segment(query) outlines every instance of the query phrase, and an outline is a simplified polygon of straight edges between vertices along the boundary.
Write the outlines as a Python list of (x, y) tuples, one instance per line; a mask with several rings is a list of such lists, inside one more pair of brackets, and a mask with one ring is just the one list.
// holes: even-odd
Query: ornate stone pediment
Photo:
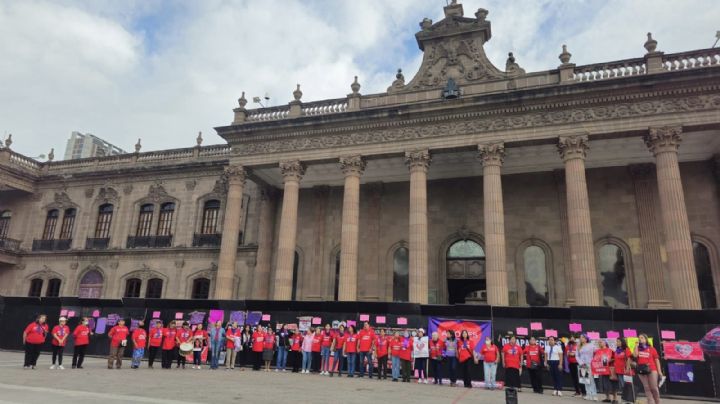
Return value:
[(100, 204), (107, 203), (117, 203), (119, 200), (119, 194), (114, 188), (110, 187), (102, 187), (99, 191), (95, 201)]
[(78, 207), (70, 198), (65, 192), (59, 192), (54, 194), (54, 201), (46, 206), (47, 209), (58, 209), (62, 210), (74, 207)]

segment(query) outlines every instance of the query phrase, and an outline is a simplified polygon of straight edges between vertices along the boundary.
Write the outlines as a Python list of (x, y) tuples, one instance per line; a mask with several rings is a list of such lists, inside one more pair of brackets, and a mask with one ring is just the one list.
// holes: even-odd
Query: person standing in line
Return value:
[(251, 328), (249, 324), (245, 324), (242, 333), (241, 340), (242, 344), (241, 359), (241, 370), (245, 371), (245, 367), (252, 366), (252, 332)]
[(394, 335), (390, 341), (390, 349), (392, 372), (392, 382), (398, 382), (400, 376), (401, 360), (400, 356), (402, 348), (403, 340), (400, 334), (400, 331), (395, 331)]
[(193, 335), (189, 322), (185, 321), (182, 325), (182, 328), (177, 331), (176, 336), (176, 353), (177, 361), (176, 368), (180, 368), (185, 369), (186, 364), (187, 360), (186, 355), (181, 352), (179, 348), (181, 344), (188, 343), (192, 343)]
[(438, 332), (433, 332), (431, 340), (429, 341), (430, 367), (433, 374), (434, 380), (433, 384), (442, 385), (442, 372), (443, 354), (444, 346), (443, 341), (439, 339), (439, 335)]
[(144, 321), (140, 320), (138, 323), (138, 327), (132, 332), (131, 338), (133, 345), (131, 368), (136, 369), (140, 367), (141, 362), (144, 355), (145, 348), (147, 344), (147, 333), (144, 328)]
[(339, 376), (342, 376), (343, 360), (344, 355), (343, 348), (347, 336), (344, 325), (340, 324), (338, 327), (338, 331), (333, 335), (333, 342), (331, 348), (333, 355), (333, 360), (334, 358), (332, 369), (330, 373), (330, 377), (333, 377), (334, 372), (337, 372)]
[(333, 339), (333, 333), (330, 324), (326, 324), (324, 329), (321, 334), (322, 335), (321, 346), (321, 366), (320, 370), (322, 375), (330, 375), (330, 362), (331, 350)]
[(511, 336), (509, 342), (503, 346), (502, 352), (501, 354), (502, 364), (505, 374), (505, 386), (511, 388), (520, 389), (521, 387), (522, 362), (523, 350), (517, 343), (515, 336)]
[(377, 359), (378, 365), (378, 380), (386, 380), (388, 371), (388, 346), (389, 344), (388, 337), (386, 334), (385, 329), (380, 329), (379, 333), (374, 344), (375, 348), (374, 354)]
[(573, 385), (575, 392), (572, 397), (585, 396), (585, 389), (584, 384), (579, 383), (577, 352), (578, 347), (577, 342), (574, 335), (570, 335), (568, 344), (567, 344), (565, 349), (565, 353), (567, 357), (569, 373), (573, 382)]
[[(150, 322), (153, 323), (149, 333), (148, 348), (148, 367), (153, 370), (153, 365), (155, 360), (157, 356), (157, 352), (162, 348), (163, 335), (164, 331), (162, 321), (158, 320), (154, 320)], [(163, 366), (164, 368), (164, 361)]]
[(262, 358), (264, 346), (265, 333), (261, 325), (257, 325), (255, 330), (252, 335), (253, 368), (254, 371), (259, 371), (262, 365)]
[(363, 329), (357, 333), (358, 341), (358, 364), (360, 368), (359, 376), (364, 378), (366, 366), (368, 370), (369, 378), (371, 378), (374, 371), (373, 366), (373, 359), (371, 354), (373, 350), (373, 345), (376, 339), (374, 330), (370, 326), (368, 322), (364, 322)]
[(470, 339), (469, 334), (467, 330), (462, 330), (461, 333), (457, 348), (458, 350), (458, 359), (463, 372), (463, 386), (466, 388), (472, 388), (471, 372), (473, 360), (475, 356), (475, 348), (474, 344)]
[(447, 359), (450, 382), (450, 386), (456, 386), (457, 382), (456, 370), (457, 368), (457, 352), (458, 346), (455, 334), (453, 330), (447, 330), (446, 334), (446, 338), (444, 342), (444, 346), (443, 357)]
[(52, 342), (51, 340), (52, 348), (52, 364), (50, 369), (56, 369), (56, 358), (58, 363), (57, 369), (61, 370), (65, 369), (62, 365), (64, 348), (71, 331), (67, 325), (67, 317), (59, 317), (59, 324), (54, 327), (51, 332)]
[(270, 372), (270, 365), (272, 361), (274, 355), (275, 347), (275, 336), (272, 329), (269, 325), (266, 329), (266, 333), (264, 339), (263, 354), (263, 358), (265, 365), (265, 372)]
[(300, 370), (302, 362), (302, 350), (301, 350), (303, 338), (298, 328), (292, 331), (290, 339), (290, 347), (289, 360), (292, 367), (292, 373), (298, 373)]
[(640, 334), (638, 337), (638, 344), (633, 352), (633, 356), (637, 362), (637, 374), (640, 379), (647, 397), (647, 404), (659, 404), (660, 400), (658, 380), (663, 376), (659, 356), (655, 348), (649, 344), (649, 340), (647, 334)]
[(355, 373), (356, 367), (356, 363), (358, 343), (358, 339), (353, 326), (348, 326), (347, 336), (345, 339), (342, 350), (346, 358), (347, 368), (348, 373), (347, 377), (353, 378)]
[(496, 382), (497, 365), (500, 360), (499, 349), (492, 341), (491, 337), (487, 336), (486, 335), (483, 347), (481, 349), (480, 353), (483, 359), (483, 367), (485, 384), (485, 388), (492, 390), (497, 387)]
[(547, 341), (548, 345), (548, 351), (545, 357), (545, 365), (550, 371), (553, 382), (553, 396), (562, 396), (563, 382), (563, 350), (561, 346), (554, 337), (550, 336)]
[(632, 358), (632, 353), (628, 347), (624, 338), (616, 338), (616, 348), (614, 352), (614, 380), (612, 380), (613, 388), (612, 396), (613, 394), (612, 402), (616, 403), (618, 392), (621, 396), (624, 386), (624, 375), (631, 375), (630, 366), (630, 362), (628, 359)]
[(84, 361), (85, 352), (89, 343), (89, 338), (94, 333), (88, 328), (89, 321), (87, 317), (83, 317), (80, 323), (73, 331), (73, 335), (75, 343), (73, 351), (72, 368), (75, 369), (83, 369), (82, 365)]
[(236, 347), (238, 342), (241, 335), (241, 329), (238, 328), (237, 322), (233, 322), (232, 324), (228, 324), (228, 328), (226, 330), (226, 357), (225, 366), (226, 370), (234, 370), (235, 366), (236, 356)]
[(37, 364), (37, 360), (40, 354), (40, 349), (47, 337), (49, 327), (46, 322), (46, 314), (41, 314), (36, 317), (36, 320), (29, 324), (24, 330), (22, 337), (22, 341), (25, 349), (24, 368), (27, 369), (35, 369)]
[(320, 373), (321, 361), (321, 354), (322, 334), (322, 330), (319, 326), (314, 329), (312, 349), (311, 373)]
[(175, 356), (173, 355), (174, 353), (176, 342), (176, 336), (177, 330), (175, 321), (170, 321), (167, 327), (163, 329), (162, 355), (162, 369), (171, 369), (173, 360)]
[(127, 339), (130, 333), (128, 328), (125, 325), (125, 320), (121, 317), (115, 326), (109, 331), (108, 336), (110, 339), (110, 351), (108, 359), (108, 369), (113, 369), (113, 363), (116, 369), (121, 369), (125, 347), (127, 346)]
[(528, 370), (532, 387), (534, 393), (543, 394), (542, 378), (543, 360), (543, 348), (537, 344), (537, 341), (535, 337), (531, 337), (528, 346), (526, 346), (524, 351), (525, 361), (525, 365)]
[(222, 326), (222, 321), (217, 321), (212, 328), (211, 326), (208, 333), (209, 334), (210, 350), (210, 369), (214, 370), (218, 369), (219, 365), (220, 356), (222, 348), (225, 344), (225, 335), (226, 331)]
[(402, 338), (402, 345), (399, 353), (401, 364), (401, 374), (403, 382), (409, 383), (411, 376), (412, 357), (413, 343), (413, 339), (410, 335), (409, 331), (406, 329)]
[(203, 329), (203, 323), (198, 323), (193, 334), (193, 368), (198, 370), (202, 368), (202, 353), (207, 345), (208, 336), (207, 331)]
[(579, 371), (583, 376), (586, 394), (583, 399), (594, 401), (597, 401), (597, 392), (591, 365), (596, 349), (596, 345), (590, 341), (586, 334), (580, 335), (580, 341), (577, 354), (577, 358)]
[(282, 324), (280, 328), (276, 335), (277, 356), (276, 361), (276, 372), (285, 372), (287, 365), (288, 351), (290, 347), (290, 335), (286, 325)]
[(605, 340), (599, 339), (597, 342), (599, 347), (594, 354), (594, 357), (591, 366), (594, 365), (593, 374), (598, 375), (599, 386), (598, 391), (605, 394), (605, 398), (602, 402), (610, 402), (610, 396), (614, 390), (613, 385), (611, 380), (612, 370), (614, 370), (614, 351), (609, 348)]
[(306, 374), (310, 373), (310, 369), (312, 364), (312, 349), (314, 337), (314, 333), (312, 328), (308, 328), (308, 329), (303, 337), (301, 348), (302, 350), (302, 373)]
[(418, 383), (428, 383), (427, 374), (427, 362), (429, 355), (429, 340), (425, 333), (424, 329), (420, 328), (417, 332), (417, 336), (413, 340), (413, 348), (414, 368), (418, 375)]

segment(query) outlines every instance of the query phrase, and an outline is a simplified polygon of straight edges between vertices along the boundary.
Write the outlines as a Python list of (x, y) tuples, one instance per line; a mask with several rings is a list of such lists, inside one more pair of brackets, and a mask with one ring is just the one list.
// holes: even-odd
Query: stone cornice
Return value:
[[(184, 258), (188, 259), (200, 256), (207, 257), (214, 257), (219, 251), (221, 247), (172, 247), (170, 248), (144, 249), (117, 249), (95, 250), (79, 250), (57, 251), (21, 251), (17, 255), (23, 258), (31, 259), (35, 258), (60, 257), (71, 257), (98, 256), (106, 256), (109, 258), (113, 258), (117, 256), (125, 256), (129, 257), (134, 256), (153, 255), (165, 255), (171, 258), (177, 258), (178, 254), (187, 253), (193, 253), (189, 256), (185, 254)], [(257, 245), (244, 245), (238, 247), (238, 253), (249, 253), (257, 251)]]

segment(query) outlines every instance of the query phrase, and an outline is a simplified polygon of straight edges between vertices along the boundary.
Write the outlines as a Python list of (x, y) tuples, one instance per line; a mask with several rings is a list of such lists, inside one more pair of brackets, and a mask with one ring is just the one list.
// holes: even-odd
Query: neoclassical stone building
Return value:
[(215, 128), (228, 145), (194, 147), (154, 152), (136, 152), (117, 156), (41, 163), (12, 151), (10, 140), (0, 151), (0, 293), (4, 295), (313, 300), (406, 301), (422, 303), (484, 303), (496, 305), (607, 305), (615, 307), (688, 308), (717, 307), (720, 294), (720, 189), (715, 155), (720, 151), (720, 50), (708, 49), (665, 55), (649, 33), (639, 58), (576, 67), (564, 45), (556, 69), (527, 73), (510, 53), (504, 70), (491, 65), (482, 46), (492, 37), (486, 9), (464, 17), (462, 5), (451, 3), (439, 23), (424, 19), (415, 38), (425, 57), (419, 70), (407, 83), (401, 70), (385, 93), (362, 95), (357, 77), (346, 97), (305, 103), (299, 85), (288, 105), (250, 110), (243, 94), (230, 125)]

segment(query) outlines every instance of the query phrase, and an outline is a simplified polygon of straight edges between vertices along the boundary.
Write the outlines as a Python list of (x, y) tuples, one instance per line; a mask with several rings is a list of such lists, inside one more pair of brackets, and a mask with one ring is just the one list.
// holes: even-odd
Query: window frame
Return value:
[(59, 239), (62, 240), (67, 240), (72, 239), (72, 234), (77, 214), (77, 208), (68, 208), (64, 210), (63, 219), (60, 230)]
[[(218, 222), (222, 205), (221, 201), (218, 199), (210, 199), (203, 202), (201, 221), (200, 225), (199, 234), (218, 234)], [(217, 206), (207, 206), (211, 203), (216, 204), (217, 202)]]
[(42, 291), (44, 284), (44, 280), (41, 278), (34, 278), (29, 281), (31, 282), (30, 283), (28, 293), (28, 297), (41, 297), (42, 295)]
[(135, 277), (130, 277), (125, 280), (125, 287), (123, 295), (123, 298), (138, 298), (141, 296), (142, 286), (142, 279)]
[(94, 239), (109, 239), (111, 234), (112, 221), (114, 214), (114, 205), (111, 203), (106, 203), (99, 206), (97, 211), (98, 213), (94, 234)]
[(174, 214), (176, 209), (176, 202), (166, 202), (161, 204), (158, 217), (158, 222), (156, 230), (156, 236), (172, 236), (172, 223), (174, 218)]
[[(158, 277), (154, 277), (147, 280), (146, 284), (146, 288), (144, 296), (146, 298), (162, 298), (162, 293), (164, 285), (164, 280)], [(159, 288), (159, 292), (151, 294), (154, 296), (150, 296), (151, 292), (155, 292), (154, 291), (155, 286)], [(153, 284), (159, 282), (159, 286)]]
[(62, 279), (56, 277), (48, 279), (45, 295), (47, 297), (59, 297), (61, 294), (62, 283)]
[[(191, 295), (191, 299), (202, 300), (206, 300), (210, 298), (211, 279), (201, 276), (193, 279), (192, 284)], [(203, 284), (203, 294), (201, 295), (199, 293), (199, 287), (201, 281)], [(206, 292), (204, 289), (207, 288)]]
[(12, 218), (12, 210), (7, 209), (0, 211), (0, 239), (8, 237), (9, 231), (10, 226)]
[(54, 240), (55, 232), (59, 215), (59, 209), (51, 209), (47, 211), (47, 212), (42, 235), (41, 240)]
[(152, 235), (152, 225), (155, 207), (155, 205), (151, 203), (147, 203), (141, 205), (139, 209), (137, 226), (136, 227), (136, 237), (148, 237)]

